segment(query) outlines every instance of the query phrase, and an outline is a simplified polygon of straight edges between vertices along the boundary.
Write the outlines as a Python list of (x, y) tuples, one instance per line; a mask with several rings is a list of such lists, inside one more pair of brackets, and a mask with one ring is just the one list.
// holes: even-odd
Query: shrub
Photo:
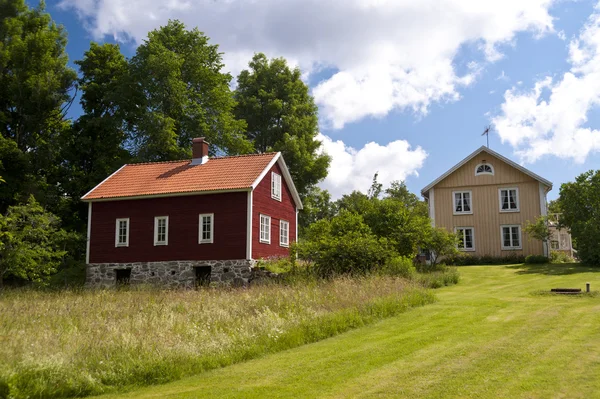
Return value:
[(411, 278), (415, 276), (416, 269), (411, 258), (401, 256), (397, 256), (390, 259), (385, 265), (380, 268), (380, 272), (385, 275), (402, 277), (407, 278)]
[(348, 211), (342, 211), (339, 215), (330, 220), (320, 220), (309, 227), (306, 240), (297, 246), (298, 252), (301, 258), (313, 262), (315, 270), (320, 277), (329, 277), (344, 274), (365, 274), (385, 264), (392, 257), (393, 253), (386, 238), (377, 238), (363, 220), (362, 216)]
[(550, 258), (550, 263), (574, 263), (575, 259), (567, 254), (563, 252), (557, 251), (551, 251)]
[(445, 262), (450, 265), (459, 266), (484, 265), (502, 265), (524, 263), (526, 257), (517, 255), (511, 255), (502, 257), (486, 256), (475, 256), (463, 253), (461, 253), (454, 256), (445, 258)]
[(441, 271), (435, 271), (428, 273), (424, 273), (416, 275), (416, 280), (418, 283), (426, 288), (433, 288), (433, 289), (456, 284), (459, 282), (460, 276), (456, 268), (446, 267), (444, 264), (445, 270)]
[(525, 263), (528, 264), (541, 264), (548, 263), (549, 261), (548, 257), (541, 255), (528, 255), (525, 259)]

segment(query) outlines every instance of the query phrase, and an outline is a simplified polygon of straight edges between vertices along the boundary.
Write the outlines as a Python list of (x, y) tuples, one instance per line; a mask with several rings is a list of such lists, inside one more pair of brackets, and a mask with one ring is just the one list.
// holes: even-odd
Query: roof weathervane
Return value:
[(491, 125), (488, 125), (484, 130), (482, 134), (482, 136), (486, 135), (487, 146), (489, 149), (489, 134), (492, 129)]

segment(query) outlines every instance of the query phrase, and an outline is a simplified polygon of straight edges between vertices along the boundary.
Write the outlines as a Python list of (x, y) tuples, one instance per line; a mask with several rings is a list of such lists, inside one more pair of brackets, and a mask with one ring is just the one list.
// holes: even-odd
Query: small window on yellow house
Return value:
[(475, 169), (475, 174), (476, 176), (481, 175), (494, 175), (494, 170), (492, 165), (484, 163), (477, 165)]

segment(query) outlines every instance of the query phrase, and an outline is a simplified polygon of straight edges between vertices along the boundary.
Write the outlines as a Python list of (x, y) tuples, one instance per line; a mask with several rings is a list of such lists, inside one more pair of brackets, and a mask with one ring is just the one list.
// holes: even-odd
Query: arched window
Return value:
[(475, 174), (476, 176), (481, 175), (494, 175), (494, 170), (492, 165), (488, 164), (478, 164), (475, 170)]

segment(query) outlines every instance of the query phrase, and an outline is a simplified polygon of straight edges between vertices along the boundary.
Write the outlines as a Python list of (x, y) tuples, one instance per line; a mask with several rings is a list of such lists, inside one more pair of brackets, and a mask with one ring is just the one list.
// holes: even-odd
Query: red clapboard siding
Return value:
[[(90, 251), (90, 263), (113, 263), (182, 260), (221, 260), (246, 258), (247, 192), (228, 193), (118, 201), (96, 202), (92, 203), (92, 217)], [(200, 213), (214, 213), (214, 244), (198, 244), (199, 218)], [(169, 229), (168, 246), (154, 246), (154, 216), (169, 216)], [(129, 247), (115, 247), (115, 226), (117, 218), (130, 218)]]
[[(279, 241), (280, 226), (279, 223), (282, 219), (289, 222), (289, 239), (290, 243), (295, 242), (296, 232), (296, 207), (290, 191), (281, 172), (277, 162), (265, 176), (255, 189), (253, 193), (252, 252), (252, 257), (255, 259), (266, 258), (276, 256), (289, 256), (289, 248), (280, 246)], [(271, 217), (271, 244), (266, 244), (260, 242), (260, 213)], [(271, 198), (271, 172), (274, 172), (282, 176), (282, 198), (281, 202)]]

